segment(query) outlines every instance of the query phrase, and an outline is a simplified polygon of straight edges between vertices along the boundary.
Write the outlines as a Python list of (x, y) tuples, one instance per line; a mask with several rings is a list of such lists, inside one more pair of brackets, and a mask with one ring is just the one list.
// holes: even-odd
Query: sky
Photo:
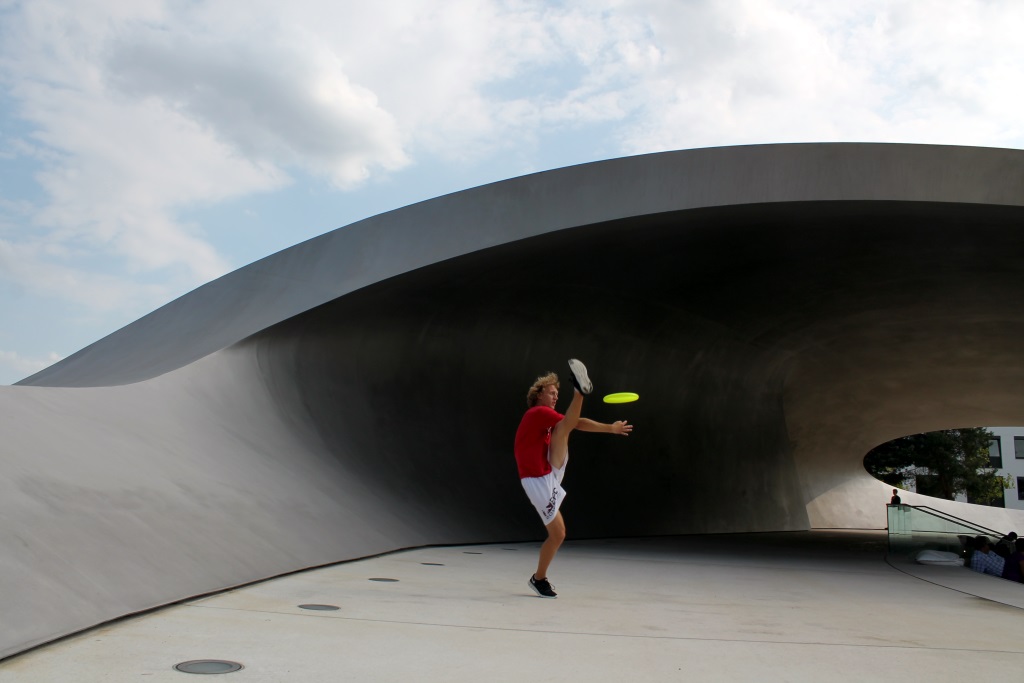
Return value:
[(384, 0), (26, 0), (0, 0), (0, 384), (14, 383), (210, 280), (292, 245), (373, 215), (440, 195), (524, 174), (597, 160), (668, 150), (743, 144), (838, 141), (922, 143), (1024, 148), (1024, 2), (1014, 0), (875, 1), (727, 0)]

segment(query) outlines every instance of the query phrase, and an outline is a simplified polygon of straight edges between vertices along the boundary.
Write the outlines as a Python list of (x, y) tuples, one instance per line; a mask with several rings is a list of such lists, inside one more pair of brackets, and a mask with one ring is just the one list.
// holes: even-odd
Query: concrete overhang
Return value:
[[(627, 418), (637, 426), (630, 439), (574, 435), (565, 514), (571, 536), (599, 536), (884, 527), (886, 488), (863, 471), (862, 457), (873, 446), (903, 434), (950, 427), (1024, 423), (1019, 344), (1024, 325), (1024, 151), (880, 144), (804, 144), (705, 149), (626, 158), (545, 172), (460, 192), (367, 219), (275, 254), (206, 285), (0, 394), (13, 475), (0, 499), (18, 539), (1, 556), (19, 577), (42, 576), (75, 607), (30, 618), (6, 637), (7, 652), (127, 612), (309, 566), (422, 544), (528, 539), (542, 532), (517, 482), (510, 444), (532, 378), (577, 356), (589, 365), (598, 392), (637, 391), (641, 401), (614, 408), (590, 398), (583, 413), (600, 420)], [(972, 508), (972, 517), (997, 528), (1020, 526), (1012, 512)], [(24, 598), (13, 613), (36, 614), (39, 600)]]

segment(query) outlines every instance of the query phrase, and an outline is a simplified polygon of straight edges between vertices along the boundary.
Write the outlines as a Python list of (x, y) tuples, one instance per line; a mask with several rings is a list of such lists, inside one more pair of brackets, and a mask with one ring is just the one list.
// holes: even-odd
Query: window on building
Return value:
[(1018, 436), (1014, 436), (1014, 443), (1015, 457), (1018, 459), (1024, 459), (1024, 437)]
[(1017, 477), (1017, 490), (1018, 500), (1024, 500), (1024, 477)]
[(1002, 469), (1001, 440), (997, 437), (990, 440), (989, 450), (990, 460), (990, 466), (998, 469)]

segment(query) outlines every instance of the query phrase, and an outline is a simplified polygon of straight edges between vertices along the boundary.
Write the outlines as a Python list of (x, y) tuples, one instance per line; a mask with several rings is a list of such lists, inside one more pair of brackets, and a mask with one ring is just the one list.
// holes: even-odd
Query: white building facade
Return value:
[(1018, 509), (1024, 509), (1024, 427), (990, 427), (989, 429), (995, 436), (990, 447), (990, 455), (993, 466), (997, 468), (1000, 475), (1005, 475), (1009, 474), (1013, 483), (1013, 487), (1004, 491), (1005, 508)]
[[(1024, 510), (1024, 427), (987, 427), (994, 436), (990, 443), (989, 451), (991, 466), (996, 468), (1000, 476), (1010, 475), (1011, 488), (1005, 489), (1002, 502), (998, 500), (988, 504), (997, 507)], [(929, 490), (928, 480), (932, 477), (926, 468), (911, 468), (906, 471), (907, 477), (905, 484), (907, 490), (930, 495), (940, 495)], [(959, 502), (973, 502), (961, 493), (954, 498)]]

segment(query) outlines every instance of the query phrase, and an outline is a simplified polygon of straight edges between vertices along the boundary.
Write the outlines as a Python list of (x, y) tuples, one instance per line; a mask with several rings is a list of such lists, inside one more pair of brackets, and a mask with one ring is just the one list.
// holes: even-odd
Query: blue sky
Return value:
[(1024, 147), (1024, 4), (1017, 0), (924, 2), (600, 0), (550, 2), (479, 0), (352, 2), (345, 0), (0, 0), (0, 385), (15, 382), (202, 284), (268, 254), (368, 216), (449, 192), (531, 172), (602, 159), (673, 149), (772, 142), (871, 141)]

